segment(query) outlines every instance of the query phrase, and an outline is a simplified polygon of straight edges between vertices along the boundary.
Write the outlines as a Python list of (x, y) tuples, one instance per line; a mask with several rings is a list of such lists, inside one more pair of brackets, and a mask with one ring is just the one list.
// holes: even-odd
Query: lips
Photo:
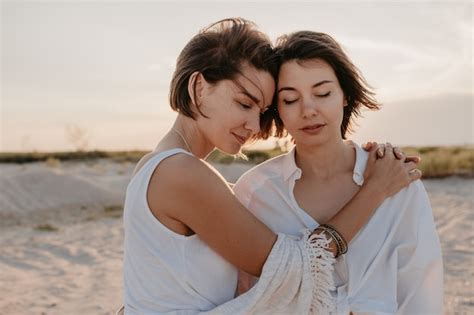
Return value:
[(238, 142), (242, 145), (246, 143), (249, 137), (240, 136), (240, 135), (233, 133), (231, 134), (236, 138)]
[(311, 135), (319, 133), (321, 130), (326, 124), (311, 124), (313, 125), (308, 125), (300, 129), (301, 130), (306, 133)]

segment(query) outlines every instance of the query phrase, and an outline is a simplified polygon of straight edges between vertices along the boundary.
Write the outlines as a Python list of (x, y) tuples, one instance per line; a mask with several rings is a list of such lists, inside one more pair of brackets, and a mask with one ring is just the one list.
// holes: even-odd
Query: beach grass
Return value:
[[(423, 173), (423, 178), (440, 178), (450, 176), (474, 177), (474, 146), (434, 146), (432, 147), (403, 147), (402, 150), (408, 155), (416, 155), (421, 156), (422, 160), (419, 166)], [(108, 159), (118, 162), (136, 162), (150, 151), (76, 151), (72, 152), (60, 152), (44, 153), (38, 152), (16, 153), (0, 153), (0, 163), (19, 163), (44, 162), (51, 167), (59, 167), (62, 161), (79, 161), (101, 159)], [(278, 146), (276, 148), (268, 150), (244, 150), (242, 155), (233, 156), (225, 154), (218, 150), (215, 150), (208, 156), (207, 161), (215, 163), (228, 164), (236, 163), (257, 164), (281, 154), (284, 153)]]
[(34, 227), (34, 229), (38, 231), (49, 232), (54, 232), (59, 231), (59, 228), (49, 223), (45, 223), (43, 224), (39, 224)]
[(24, 152), (19, 153), (11, 152), (0, 152), (0, 163), (15, 163), (19, 164), (35, 162), (46, 162), (47, 160), (64, 161), (78, 161), (99, 159), (103, 158), (113, 160), (117, 162), (126, 162), (124, 161), (134, 162), (138, 161), (143, 156), (150, 151), (103, 151), (95, 150), (93, 151), (77, 151), (55, 152)]
[[(458, 176), (474, 178), (474, 147), (446, 146), (439, 146), (437, 147), (402, 147), (402, 150), (408, 155), (414, 155), (422, 157), (418, 168), (422, 171), (424, 178), (440, 178), (450, 176)], [(250, 151), (242, 152), (247, 156), (247, 160), (240, 157), (233, 157), (216, 150), (210, 155), (209, 160), (218, 163), (229, 164), (235, 162), (257, 164), (262, 162), (267, 159), (274, 157), (283, 153), (280, 149), (276, 148), (275, 149), (263, 151)]]
[(424, 178), (439, 178), (456, 175), (466, 177), (474, 177), (474, 147), (407, 147), (403, 149), (406, 154), (413, 155), (417, 155), (421, 156), (422, 160), (419, 167), (422, 172)]

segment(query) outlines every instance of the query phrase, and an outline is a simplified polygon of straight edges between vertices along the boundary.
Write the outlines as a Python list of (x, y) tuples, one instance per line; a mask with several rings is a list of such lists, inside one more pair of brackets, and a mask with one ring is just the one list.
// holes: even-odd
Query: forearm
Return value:
[(368, 222), (375, 210), (381, 205), (385, 198), (385, 194), (376, 187), (369, 184), (367, 184), (362, 186), (359, 192), (334, 216), (326, 223), (333, 226), (343, 237), (349, 243), (363, 226)]

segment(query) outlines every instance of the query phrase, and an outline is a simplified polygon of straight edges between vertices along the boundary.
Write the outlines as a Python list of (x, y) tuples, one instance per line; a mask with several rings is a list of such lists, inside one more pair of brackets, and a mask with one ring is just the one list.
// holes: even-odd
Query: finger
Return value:
[(404, 165), (406, 171), (410, 173), (411, 172), (417, 168), (417, 164), (414, 162), (406, 162)]
[(375, 146), (373, 141), (369, 141), (365, 143), (364, 143), (362, 147), (365, 149), (363, 150), (369, 151)]
[(376, 146), (372, 146), (369, 152), (369, 156), (368, 160), (373, 163), (374, 162), (378, 159), (378, 147)]
[(379, 158), (383, 158), (385, 155), (386, 148), (384, 144), (377, 144), (377, 157)]
[(408, 174), (411, 181), (414, 181), (420, 179), (422, 176), (422, 174), (421, 170), (417, 169), (415, 169)]
[(394, 147), (393, 149), (393, 153), (398, 160), (405, 161), (406, 158), (405, 155), (399, 147)]
[(413, 162), (417, 163), (417, 164), (421, 162), (421, 157), (417, 156), (406, 156), (405, 161), (406, 162)]
[[(389, 153), (393, 152), (393, 147), (391, 143), (387, 142), (385, 145), (385, 152), (391, 152)], [(394, 155), (392, 154), (386, 154), (388, 158), (394, 158)]]

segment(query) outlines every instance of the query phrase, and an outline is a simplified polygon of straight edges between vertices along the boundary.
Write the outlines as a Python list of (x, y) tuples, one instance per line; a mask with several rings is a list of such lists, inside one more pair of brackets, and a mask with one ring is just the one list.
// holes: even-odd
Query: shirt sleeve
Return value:
[(399, 305), (398, 314), (443, 314), (443, 264), (439, 239), (437, 234), (429, 199), (421, 181), (415, 182), (417, 190), (412, 203), (414, 209), (409, 209), (417, 214), (417, 220), (415, 225), (417, 238), (416, 242), (412, 242), (410, 246), (401, 247), (397, 252), (398, 258), (397, 297)]

